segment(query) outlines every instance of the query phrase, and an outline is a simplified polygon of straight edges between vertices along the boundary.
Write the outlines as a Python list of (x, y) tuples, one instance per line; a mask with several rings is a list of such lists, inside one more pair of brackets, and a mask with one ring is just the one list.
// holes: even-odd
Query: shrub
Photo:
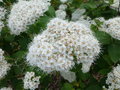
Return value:
[(120, 65), (120, 19), (120, 0), (0, 0), (0, 90), (47, 90), (120, 90), (120, 73), (119, 69)]

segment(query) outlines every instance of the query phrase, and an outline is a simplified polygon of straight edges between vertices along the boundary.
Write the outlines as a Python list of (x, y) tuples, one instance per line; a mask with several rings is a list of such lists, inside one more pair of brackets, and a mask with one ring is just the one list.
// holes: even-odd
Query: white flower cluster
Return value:
[(111, 35), (113, 38), (120, 40), (120, 17), (115, 17), (117, 18), (108, 19), (110, 20), (105, 21), (102, 27), (103, 28), (102, 31), (104, 31)]
[(63, 4), (62, 3), (59, 7), (59, 8), (60, 9), (56, 10), (55, 14), (56, 12), (56, 17), (61, 19), (65, 19), (67, 14), (66, 15), (66, 11), (65, 11), (67, 7), (67, 5)]
[(4, 19), (5, 18), (6, 10), (2, 7), (0, 7), (0, 20)]
[(71, 17), (72, 21), (76, 21), (80, 19), (78, 18), (81, 18), (86, 11), (85, 9), (79, 9), (79, 8), (75, 10), (72, 14), (72, 19)]
[(34, 24), (35, 21), (41, 16), (43, 16), (44, 12), (45, 12), (47, 11), (49, 6), (50, 6), (50, 2), (49, 1), (51, 0), (29, 0), (31, 1), (20, 0), (19, 2), (13, 5), (11, 12), (9, 16), (8, 22), (8, 26), (10, 29), (12, 34), (18, 35), (22, 32), (26, 31), (29, 25)]
[(69, 0), (60, 0), (61, 3), (65, 3)]
[(120, 8), (119, 6), (120, 2), (120, 0), (113, 0), (113, 5), (112, 3), (111, 8), (116, 9), (114, 10), (118, 10), (118, 8)]
[(72, 16), (71, 20), (76, 22), (81, 23), (85, 25), (89, 28), (90, 28), (91, 24), (95, 24), (94, 20), (93, 20), (89, 17), (83, 14), (87, 11), (84, 9), (78, 9), (80, 8), (76, 9), (72, 14)]
[(62, 72), (64, 71), (60, 72), (61, 75), (64, 79), (69, 81), (70, 83), (76, 80), (76, 77), (75, 72), (70, 72), (72, 71)]
[(39, 78), (40, 80), (40, 76), (35, 77), (35, 73), (33, 72), (27, 72), (25, 75), (23, 82), (24, 82), (24, 89), (36, 90), (34, 89), (38, 88), (38, 86), (40, 83)]
[(67, 9), (67, 5), (65, 4), (61, 4), (59, 7), (60, 10), (66, 10)]
[(0, 50), (0, 79), (1, 79), (6, 75), (8, 70), (9, 70), (11, 65), (6, 62), (4, 56), (3, 57), (4, 52), (1, 48)]
[(120, 65), (118, 65), (118, 66), (113, 68), (113, 71), (109, 73), (107, 78), (106, 83), (108, 85), (108, 89), (106, 90), (120, 90)]
[(56, 10), (55, 14), (56, 12), (56, 17), (61, 19), (65, 19), (66, 17), (66, 11), (60, 10)]
[[(94, 19), (94, 23), (91, 23), (98, 26), (96, 27), (98, 27), (100, 31), (104, 31), (106, 29), (105, 22), (106, 21), (104, 17), (99, 17)], [(97, 23), (96, 20), (100, 22), (100, 23)], [(99, 24), (99, 26), (97, 25)]]
[[(113, 0), (113, 3), (109, 6), (113, 9), (114, 9), (118, 11), (118, 8), (120, 8), (119, 6), (120, 2), (120, 0)], [(109, 0), (103, 0), (107, 3), (109, 3)], [(120, 9), (119, 9), (119, 10), (120, 10)]]
[(4, 87), (0, 89), (1, 90), (14, 90), (10, 87)]
[(0, 0), (0, 2), (3, 2), (3, 0)]
[(2, 20), (5, 18), (6, 10), (2, 7), (0, 7), (0, 33), (1, 31), (4, 26), (4, 24)]
[(68, 22), (64, 20), (56, 18), (50, 21), (47, 26), (47, 30), (35, 37), (29, 48), (29, 52), (27, 56), (27, 60), (30, 64), (31, 65), (36, 66), (43, 70), (44, 71), (49, 73), (53, 71), (69, 71), (74, 65), (75, 64), (74, 57), (75, 56), (77, 57), (77, 61), (76, 61), (78, 64), (81, 63), (83, 64), (82, 71), (84, 72), (88, 72), (92, 63), (94, 62), (96, 56), (99, 54), (100, 50), (100, 46), (98, 41), (93, 35), (90, 29), (85, 26), (82, 24), (72, 22)]
[(93, 21), (90, 17), (86, 16), (82, 15), (84, 16), (81, 16), (77, 22), (81, 23), (85, 25), (89, 28), (90, 28), (92, 24), (95, 24), (94, 19)]

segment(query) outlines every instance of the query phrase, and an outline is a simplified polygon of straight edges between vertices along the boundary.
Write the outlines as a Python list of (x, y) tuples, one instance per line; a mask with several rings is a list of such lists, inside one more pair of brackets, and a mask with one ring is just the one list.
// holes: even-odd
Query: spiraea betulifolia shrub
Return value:
[(0, 90), (120, 90), (120, 0), (0, 0)]

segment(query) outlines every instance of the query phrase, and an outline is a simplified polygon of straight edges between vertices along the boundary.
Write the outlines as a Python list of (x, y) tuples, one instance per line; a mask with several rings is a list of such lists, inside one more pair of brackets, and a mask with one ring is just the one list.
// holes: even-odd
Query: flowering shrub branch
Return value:
[(120, 0), (0, 0), (0, 90), (119, 90), (120, 88), (120, 26)]

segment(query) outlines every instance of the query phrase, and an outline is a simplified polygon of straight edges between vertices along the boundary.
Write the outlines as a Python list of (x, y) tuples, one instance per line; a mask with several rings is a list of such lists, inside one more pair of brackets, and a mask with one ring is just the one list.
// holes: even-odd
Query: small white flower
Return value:
[(4, 87), (0, 89), (1, 90), (14, 90), (10, 87)]
[(62, 4), (63, 3), (65, 3), (69, 0), (60, 0)]
[[(113, 0), (113, 3), (110, 5), (110, 8), (114, 9), (113, 9), (118, 11), (118, 8), (120, 8), (119, 6), (120, 0)], [(104, 0), (106, 3), (109, 3), (109, 0)], [(120, 10), (120, 9), (119, 9)]]
[(67, 6), (68, 5), (62, 4), (59, 6), (59, 10), (66, 10)]
[(60, 10), (58, 10), (54, 13), (56, 13), (56, 17), (61, 19), (65, 19), (66, 17), (66, 11)]
[(109, 73), (108, 74), (106, 82), (107, 86), (108, 84), (108, 89), (106, 90), (119, 90), (120, 88), (120, 65), (118, 64), (117, 66), (113, 68), (113, 70)]
[(23, 82), (24, 82), (24, 89), (36, 90), (34, 89), (38, 88), (38, 86), (40, 83), (39, 78), (40, 80), (40, 76), (35, 77), (35, 73), (33, 72), (27, 72), (25, 75)]
[(68, 71), (67, 72), (61, 71), (60, 73), (61, 75), (64, 79), (69, 81), (70, 83), (76, 80), (76, 76), (74, 72)]
[(0, 7), (0, 20), (5, 18), (6, 10), (2, 7)]
[(87, 11), (84, 9), (76, 9), (72, 14), (72, 20), (75, 21), (76, 21), (83, 16), (83, 14)]
[(102, 31), (104, 31), (111, 35), (113, 38), (120, 40), (120, 17), (117, 17), (110, 19), (106, 21), (104, 21), (104, 23), (102, 27)]
[(3, 57), (4, 52), (1, 48), (0, 50), (0, 79), (1, 79), (6, 75), (8, 70), (10, 70), (10, 66), (12, 66), (6, 62), (8, 61), (5, 61), (4, 55)]
[(86, 16), (82, 15), (84, 16), (81, 16), (77, 22), (80, 23), (84, 24), (85, 25), (89, 28), (91, 27), (91, 24), (95, 24), (94, 19), (93, 21), (90, 17)]
[(113, 0), (113, 4), (111, 5), (111, 9), (112, 8), (116, 10), (119, 8), (120, 8), (119, 6), (120, 0)]
[(2, 7), (0, 7), (0, 33), (1, 31), (4, 26), (4, 24), (2, 20), (5, 19), (6, 10)]

